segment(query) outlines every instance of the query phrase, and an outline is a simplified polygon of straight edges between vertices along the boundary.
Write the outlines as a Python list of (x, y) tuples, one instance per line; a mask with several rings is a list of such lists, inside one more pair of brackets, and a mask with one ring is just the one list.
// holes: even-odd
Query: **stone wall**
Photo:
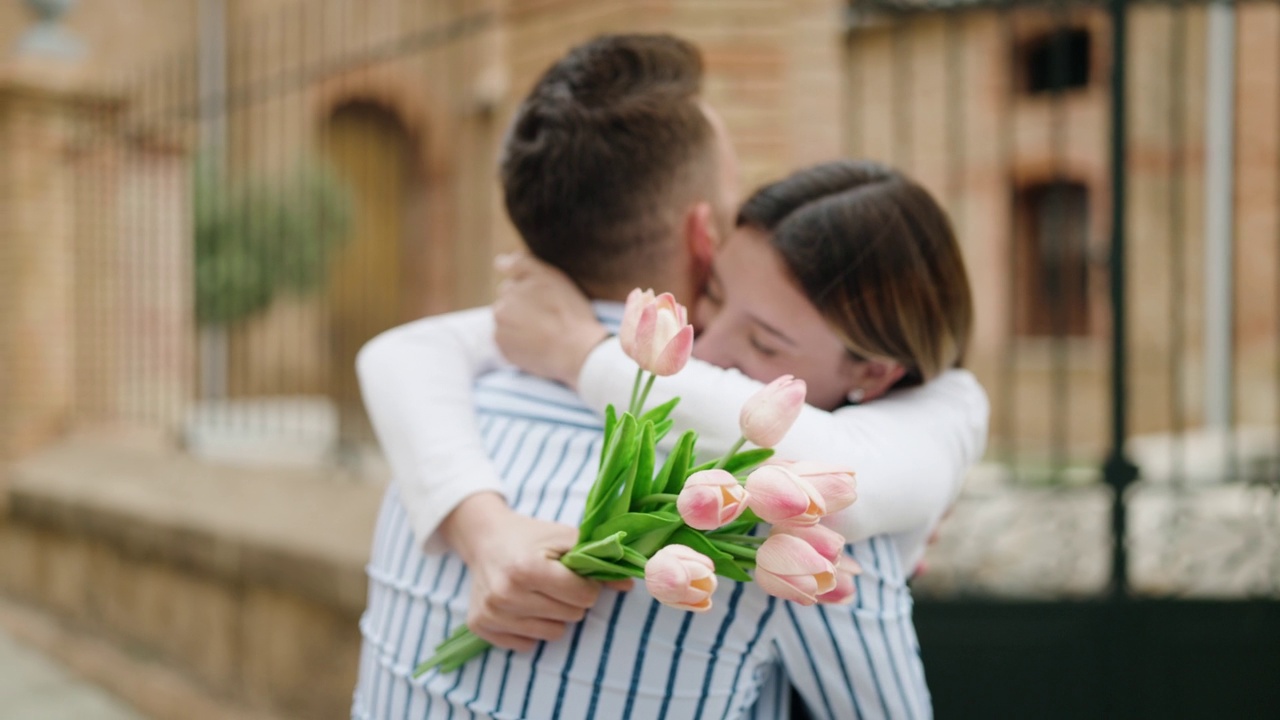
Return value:
[(226, 717), (264, 716), (301, 719), (346, 718), (355, 681), (360, 638), (358, 619), (364, 605), (364, 567), (382, 487), (319, 473), (287, 473), (211, 467), (183, 456), (150, 439), (113, 435), (77, 438), (36, 455), (14, 468), (10, 515), (0, 525), (5, 572), (0, 579), (0, 594), (39, 609), (72, 637), (97, 638), (123, 651), (124, 678), (120, 668), (91, 670), (92, 677), (157, 719), (198, 717), (172, 705), (185, 694), (156, 692), (154, 679), (165, 674), (187, 689), (185, 697), (210, 698), (228, 710)]

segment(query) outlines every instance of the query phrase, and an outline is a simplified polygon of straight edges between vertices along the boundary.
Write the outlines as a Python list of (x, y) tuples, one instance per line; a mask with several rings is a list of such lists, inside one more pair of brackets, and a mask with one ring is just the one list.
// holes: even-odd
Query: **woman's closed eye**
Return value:
[(763, 343), (756, 337), (753, 335), (749, 337), (749, 342), (752, 348), (757, 352), (766, 357), (773, 357), (778, 354), (778, 350)]

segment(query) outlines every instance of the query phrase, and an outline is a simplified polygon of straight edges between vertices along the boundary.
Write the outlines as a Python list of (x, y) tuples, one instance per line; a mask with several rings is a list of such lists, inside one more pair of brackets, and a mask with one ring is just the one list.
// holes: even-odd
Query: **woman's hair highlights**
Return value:
[(945, 213), (924, 188), (896, 171), (869, 161), (836, 161), (807, 168), (757, 190), (740, 211), (737, 224), (765, 231), (799, 286), (855, 356), (890, 359), (907, 368), (898, 386), (920, 384), (963, 362), (972, 329), (974, 309), (962, 254)]

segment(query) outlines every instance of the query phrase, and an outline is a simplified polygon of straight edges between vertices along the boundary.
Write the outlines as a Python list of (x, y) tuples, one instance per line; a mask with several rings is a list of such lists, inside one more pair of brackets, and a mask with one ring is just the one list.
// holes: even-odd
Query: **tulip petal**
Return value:
[(642, 291), (638, 288), (634, 288), (628, 296), (618, 334), (620, 342), (625, 353), (635, 360), (636, 330), (640, 315), (644, 308), (653, 301), (653, 290)]
[(834, 564), (839, 562), (846, 542), (844, 537), (839, 533), (821, 524), (813, 525), (784, 525), (775, 527), (771, 534), (788, 534), (799, 538), (808, 544), (820, 555)]
[(803, 476), (813, 484), (825, 501), (827, 513), (835, 513), (852, 505), (857, 499), (853, 473), (840, 472)]
[(822, 573), (835, 573), (835, 567), (832, 562), (821, 555), (810, 545), (800, 538), (784, 533), (769, 536), (758, 550), (756, 561), (758, 567), (779, 575), (816, 575)]
[(684, 522), (691, 527), (700, 530), (712, 530), (721, 526), (721, 512), (723, 508), (722, 491), (718, 488), (703, 486), (686, 486), (679, 495), (677, 499), (677, 510)]
[(746, 487), (750, 507), (762, 519), (770, 523), (814, 524), (825, 512), (825, 506), (820, 494), (808, 481), (777, 465), (767, 465), (756, 469), (748, 477)]
[(684, 368), (690, 358), (694, 336), (692, 326), (684, 325), (666, 345), (655, 359), (651, 370), (655, 375), (664, 376), (674, 375)]
[(816, 584), (810, 576), (802, 576), (798, 578), (784, 577), (779, 576), (757, 567), (754, 581), (769, 595), (801, 604), (807, 606), (814, 605), (817, 601)]

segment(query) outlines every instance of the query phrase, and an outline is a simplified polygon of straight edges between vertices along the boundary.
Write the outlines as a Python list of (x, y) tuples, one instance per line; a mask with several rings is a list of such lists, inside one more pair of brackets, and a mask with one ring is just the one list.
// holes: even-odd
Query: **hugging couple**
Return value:
[[(718, 114), (701, 98), (702, 62), (695, 46), (668, 35), (613, 35), (580, 44), (547, 70), (519, 108), (502, 150), (501, 177), (506, 209), (529, 252), (497, 259), (504, 278), (494, 306), (419, 320), (391, 330), (366, 344), (357, 363), (365, 403), (393, 476), (380, 513), (368, 569), (369, 593), (352, 718), (788, 718), (793, 688), (813, 718), (928, 718), (932, 713), (906, 585), (969, 467), (983, 454), (989, 417), (985, 392), (962, 366), (974, 315), (963, 259), (946, 215), (926, 190), (893, 169), (867, 161), (838, 160), (803, 169), (739, 198), (737, 156)], [(771, 597), (753, 583), (721, 582), (706, 613), (664, 607), (640, 585), (586, 581), (556, 561), (577, 540), (577, 525), (600, 458), (603, 408), (629, 396), (636, 369), (615, 338), (625, 297), (636, 287), (671, 293), (688, 307), (698, 334), (689, 366), (653, 386), (651, 404), (682, 397), (672, 417), (677, 428), (694, 428), (708, 457), (726, 452), (739, 436), (737, 409), (765, 383), (788, 373), (807, 383), (807, 403), (776, 454), (848, 467), (857, 473), (858, 501), (826, 521), (850, 541), (845, 550), (862, 566), (852, 604), (805, 606)], [(453, 672), (411, 673), (463, 622), (496, 647)]]

